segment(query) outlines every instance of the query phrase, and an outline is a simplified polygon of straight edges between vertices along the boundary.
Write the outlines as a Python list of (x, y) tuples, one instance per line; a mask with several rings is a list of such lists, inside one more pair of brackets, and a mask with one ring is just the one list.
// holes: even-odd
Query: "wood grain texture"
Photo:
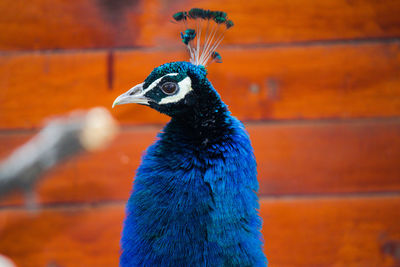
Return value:
[(177, 28), (167, 24), (166, 21), (170, 20), (172, 14), (178, 10), (183, 10), (198, 7), (214, 10), (225, 10), (236, 25), (225, 35), (224, 44), (241, 44), (295, 42), (322, 40), (349, 39), (387, 37), (398, 37), (400, 33), (400, 19), (398, 15), (400, 11), (400, 2), (393, 0), (382, 2), (370, 0), (366, 1), (348, 1), (344, 0), (312, 1), (303, 0), (285, 1), (263, 0), (250, 0), (245, 2), (224, 0), (220, 1), (206, 0), (193, 0), (176, 2), (150, 1), (143, 6), (154, 11), (142, 14), (146, 22), (141, 29), (140, 42), (145, 45), (160, 45), (164, 46), (169, 43), (177, 42)]
[(397, 116), (400, 109), (400, 90), (397, 85), (400, 81), (400, 48), (398, 44), (389, 45), (331, 46), (291, 48), (263, 49), (258, 49), (242, 54), (240, 50), (221, 53), (226, 62), (210, 67), (210, 79), (221, 92), (223, 99), (231, 108), (232, 112), (244, 120), (265, 119), (333, 118), (376, 117)]
[(400, 167), (398, 163), (400, 158), (400, 122), (396, 120), (384, 122), (350, 122), (309, 124), (259, 125), (248, 127), (257, 159), (261, 194), (271, 195), (290, 194), (318, 194), (400, 191)]
[[(398, 220), (400, 213), (400, 197), (385, 197), (383, 198), (352, 198), (302, 199), (293, 199), (262, 201), (260, 214), (263, 218), (263, 233), (265, 241), (266, 254), (269, 258), (272, 266), (341, 266), (345, 267), (352, 266), (397, 266), (400, 262), (400, 257), (396, 252), (400, 247), (400, 227)], [(387, 248), (391, 246), (395, 248), (392, 250)]]
[[(234, 115), (243, 120), (317, 118), (388, 117), (400, 115), (400, 49), (398, 43), (372, 45), (303, 47), (260, 49), (243, 50), (230, 49), (220, 51), (226, 63), (210, 65), (209, 70), (209, 78), (230, 108)], [(99, 105), (111, 108), (112, 101), (120, 94), (146, 78), (154, 67), (169, 61), (185, 60), (184, 52), (139, 51), (117, 51), (113, 57), (114, 66), (107, 64), (108, 55), (104, 52), (82, 53), (65, 53), (0, 55), (0, 128), (26, 128), (37, 127), (45, 117), (79, 108), (87, 108)], [(112, 111), (120, 122), (127, 124), (164, 123), (168, 117), (159, 114), (155, 111), (139, 105), (123, 105)], [(109, 88), (109, 67), (113, 68), (113, 87)]]
[[(372, 121), (321, 123), (250, 124), (247, 128), (250, 134), (258, 164), (260, 195), (278, 195), (328, 194), (386, 192), (400, 191), (400, 166), (397, 162), (400, 158), (400, 120), (389, 120), (380, 122)], [(156, 132), (162, 128), (150, 127), (140, 127), (122, 132), (108, 149), (102, 151), (83, 155), (61, 166), (47, 175), (45, 180), (38, 187), (39, 200), (43, 203), (97, 202), (107, 200), (122, 200), (128, 198), (135, 171), (139, 164), (142, 153), (156, 139)], [(0, 139), (0, 157), (4, 156), (14, 147), (30, 137), (23, 134), (1, 134)], [(2, 201), (0, 205), (21, 204), (20, 200), (16, 196)]]
[[(29, 139), (46, 118), (78, 109), (87, 109), (94, 106), (109, 107), (118, 95), (145, 79), (154, 68), (166, 62), (188, 60), (179, 37), (180, 27), (169, 22), (174, 11), (196, 7), (225, 10), (236, 24), (224, 38), (221, 53), (224, 63), (208, 66), (209, 78), (235, 116), (246, 122), (258, 163), (263, 231), (265, 250), (271, 266), (334, 266), (387, 267), (400, 266), (400, 41), (400, 1), (350, 0), (292, 1), (260, 0), (237, 1), (221, 0), (34, 0), (28, 3), (22, 0), (2, 0), (0, 4), (0, 133), (0, 159)], [(26, 210), (21, 195), (14, 194), (0, 201), (0, 253), (10, 257), (20, 266), (117, 266), (125, 202), (129, 196), (135, 172), (144, 151), (156, 139), (156, 134), (169, 119), (153, 110), (139, 105), (123, 105), (111, 111), (125, 128), (107, 149), (90, 154), (83, 154), (49, 172), (36, 189), (40, 208), (36, 213)]]
[(99, 208), (83, 207), (54, 209), (42, 211), (35, 213), (23, 211), (0, 211), (0, 249), (1, 253), (11, 258), (19, 267), (66, 266), (118, 266), (119, 258), (119, 242), (124, 214), (124, 209), (122, 205), (116, 206), (107, 206)]
[(293, 1), (255, 0), (246, 1), (245, 6), (242, 2), (223, 0), (219, 1), (203, 0), (168, 1), (154, 0), (146, 1), (136, 0), (132, 1), (122, 0), (98, 0), (69, 1), (35, 0), (28, 5), (22, 0), (3, 0), (0, 4), (0, 31), (4, 34), (0, 36), (0, 50), (83, 48), (123, 47), (132, 46), (180, 46), (179, 34), (180, 28), (170, 22), (172, 14), (179, 10), (197, 7), (226, 11), (235, 23), (235, 27), (227, 34), (224, 43), (239, 44), (288, 42), (300, 42), (314, 40), (354, 39), (365, 38), (398, 37), (400, 33), (400, 3), (394, 0), (382, 1), (351, 1), (341, 0), (315, 1), (297, 0)]
[[(400, 197), (380, 197), (355, 199), (349, 198), (306, 199), (296, 200), (292, 199), (262, 200), (260, 213), (264, 221), (262, 232), (265, 240), (265, 252), (272, 266), (396, 266), (399, 262), (399, 257), (388, 248), (394, 245), (396, 250), (400, 245), (400, 226), (397, 221), (400, 214)], [(45, 266), (50, 263), (62, 266), (116, 266), (118, 262), (119, 240), (124, 214), (124, 204), (103, 205), (92, 207), (81, 206), (50, 208), (34, 214), (21, 210), (0, 210), (0, 251), (11, 258), (21, 267)]]
[[(110, 90), (108, 86), (108, 73), (107, 54), (103, 52), (91, 52), (89, 53), (73, 53), (2, 55), (0, 62), (0, 77), (5, 79), (0, 81), (0, 119), (2, 128), (30, 128), (40, 124), (44, 118), (57, 114), (61, 114), (76, 109), (89, 108), (95, 106), (105, 106), (111, 108), (113, 101), (122, 91), (130, 88), (121, 88), (117, 91)], [(156, 112), (146, 109), (137, 105), (132, 105), (130, 116), (136, 123), (153, 122), (159, 122), (163, 120)], [(151, 70), (146, 73), (140, 68), (130, 68), (128, 73), (132, 75), (132, 82), (142, 81)], [(115, 79), (121, 74), (117, 73)]]
[(136, 44), (135, 40), (140, 30), (140, 24), (138, 17), (140, 10), (140, 1), (78, 0), (65, 1), (61, 0), (39, 0), (33, 1), (28, 4), (22, 0), (6, 0), (0, 2), (0, 30), (2, 34), (0, 37), (0, 50), (58, 49), (112, 47), (119, 46), (132, 46)]

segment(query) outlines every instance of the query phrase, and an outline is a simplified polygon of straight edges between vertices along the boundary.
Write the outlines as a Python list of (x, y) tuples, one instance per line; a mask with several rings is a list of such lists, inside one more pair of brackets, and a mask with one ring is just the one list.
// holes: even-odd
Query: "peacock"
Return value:
[(137, 170), (131, 195), (127, 203), (121, 242), (120, 266), (267, 266), (267, 261), (263, 251), (263, 243), (261, 233), (261, 219), (258, 214), (259, 204), (257, 195), (258, 185), (255, 158), (249, 137), (242, 123), (232, 115), (207, 77), (206, 63), (223, 61), (220, 54), (216, 50), (226, 31), (234, 25), (225, 12), (195, 8), (173, 14), (173, 22), (183, 25), (182, 41), (186, 46), (190, 56), (190, 62), (172, 62), (156, 67), (144, 81), (116, 98), (113, 105), (135, 103), (148, 106), (172, 118), (158, 135), (158, 140), (147, 149)]

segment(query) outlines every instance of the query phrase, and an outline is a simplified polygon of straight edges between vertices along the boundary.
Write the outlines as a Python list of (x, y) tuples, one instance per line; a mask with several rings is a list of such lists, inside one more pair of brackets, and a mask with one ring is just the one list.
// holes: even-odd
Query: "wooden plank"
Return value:
[[(263, 219), (263, 234), (265, 241), (265, 252), (272, 266), (397, 266), (399, 258), (396, 252), (400, 246), (400, 227), (398, 220), (400, 213), (400, 197), (372, 197), (368, 198), (332, 198), (320, 199), (316, 198), (296, 199), (262, 199), (260, 212)], [(118, 262), (119, 241), (124, 213), (124, 204), (113, 204), (92, 207), (84, 206), (49, 208), (34, 214), (21, 210), (0, 210), (0, 251), (14, 260), (18, 266), (46, 266), (50, 263), (60, 266), (116, 266)]]
[[(244, 53), (234, 49), (222, 50), (225, 63), (210, 65), (209, 70), (209, 78), (230, 107), (234, 115), (243, 120), (313, 118), (389, 117), (400, 115), (400, 50), (398, 44), (372, 44), (370, 45), (304, 47), (261, 49), (251, 49)], [(134, 85), (143, 81), (154, 67), (166, 62), (185, 59), (185, 55), (181, 52), (143, 51), (119, 51), (113, 56), (115, 65), (107, 67), (107, 54), (103, 52), (85, 53), (64, 53), (5, 55), (0, 55), (0, 128), (26, 128), (37, 127), (45, 117), (79, 108), (87, 108), (98, 105), (110, 107), (115, 97)], [(124, 105), (112, 111), (123, 124), (165, 123), (169, 118), (146, 107), (135, 105)], [(110, 80), (114, 81), (112, 88), (108, 88)], [(110, 67), (115, 76), (110, 77)]]
[(0, 30), (3, 34), (0, 37), (0, 50), (56, 49), (73, 48), (90, 48), (123, 46), (132, 46), (136, 44), (136, 37), (139, 33), (140, 29), (140, 24), (138, 18), (140, 11), (140, 1), (103, 1), (81, 0), (66, 1), (56, 0), (42, 0), (32, 1), (28, 6), (24, 0), (5, 0), (0, 2)]
[(400, 158), (400, 120), (389, 121), (370, 121), (306, 124), (254, 125), (248, 128), (253, 144), (259, 168), (260, 193), (268, 195), (293, 194), (310, 194), (368, 192), (400, 191), (400, 167), (398, 163)]
[[(111, 90), (108, 86), (108, 74), (107, 59), (108, 55), (104, 52), (92, 52), (88, 53), (63, 53), (4, 55), (0, 56), (0, 77), (5, 79), (0, 81), (0, 128), (29, 128), (38, 126), (46, 117), (67, 112), (76, 109), (89, 108), (95, 106), (105, 106), (111, 108), (114, 99), (124, 90), (130, 88), (119, 88), (118, 92)], [(156, 112), (136, 105), (131, 105), (131, 116), (136, 123), (153, 122), (161, 122), (166, 120)], [(143, 80), (148, 73), (130, 68), (129, 72), (132, 76), (132, 81)]]
[[(248, 0), (245, 5), (239, 1), (222, 0), (218, 1), (207, 0), (170, 3), (157, 8), (154, 2), (145, 4), (158, 13), (148, 12), (143, 14), (146, 22), (141, 29), (141, 43), (165, 46), (168, 42), (172, 43), (177, 39), (176, 28), (166, 24), (172, 14), (178, 10), (190, 9), (194, 6), (214, 10), (224, 10), (235, 23), (235, 27), (229, 32), (224, 39), (225, 44), (277, 43), (282, 42), (300, 42), (314, 40), (354, 39), (365, 38), (396, 37), (400, 36), (400, 19), (398, 15), (400, 11), (400, 2), (393, 0), (383, 2), (370, 0), (366, 1), (348, 1), (344, 0), (312, 1), (299, 0), (291, 1), (257, 0)], [(162, 32), (157, 30), (163, 28)]]
[(0, 249), (1, 253), (11, 258), (19, 267), (62, 266), (118, 266), (119, 258), (119, 242), (124, 214), (124, 209), (122, 205), (115, 206), (103, 206), (99, 208), (84, 207), (53, 209), (41, 211), (34, 213), (21, 210), (0, 211)]
[(322, 118), (340, 118), (397, 116), (400, 109), (400, 90), (396, 87), (400, 80), (398, 73), (400, 69), (400, 48), (397, 43), (388, 45), (330, 46), (293, 48), (285, 49), (256, 49), (243, 54), (233, 50), (226, 53), (222, 52), (225, 63), (210, 67), (210, 79), (215, 82), (216, 88), (221, 88), (221, 95), (231, 108), (232, 112), (244, 120), (265, 119)]
[(400, 259), (396, 252), (400, 247), (400, 225), (398, 221), (400, 214), (400, 197), (384, 197), (382, 198), (356, 198), (300, 199), (293, 199), (262, 201), (260, 214), (263, 218), (263, 231), (266, 254), (272, 266), (383, 266), (396, 266), (400, 263)]
[(244, 6), (241, 2), (200, 0), (188, 0), (168, 3), (159, 0), (145, 1), (97, 1), (83, 0), (67, 1), (37, 0), (28, 5), (22, 0), (3, 0), (0, 5), (1, 14), (0, 19), (0, 46), (0, 50), (80, 48), (91, 48), (140, 46), (180, 46), (179, 35), (180, 28), (170, 22), (172, 14), (179, 10), (195, 7), (227, 11), (236, 26), (226, 36), (225, 43), (240, 44), (290, 42), (300, 42), (314, 40), (323, 40), (398, 37), (400, 33), (400, 5), (398, 1), (348, 1), (342, 0), (316, 1), (294, 0), (296, 1), (250, 0)]
[[(248, 127), (258, 164), (260, 195), (335, 194), (349, 193), (400, 192), (400, 166), (398, 162), (400, 155), (400, 120), (388, 120), (386, 121), (370, 121), (326, 123), (253, 124)], [(108, 149), (95, 153), (81, 156), (63, 165), (47, 175), (45, 180), (38, 187), (39, 202), (45, 203), (100, 202), (106, 200), (122, 200), (128, 198), (135, 171), (139, 164), (142, 153), (155, 140), (156, 132), (162, 128), (150, 127), (140, 127), (122, 132)], [(1, 134), (0, 139), (0, 157), (5, 156), (13, 147), (27, 139), (27, 135)], [(20, 197), (4, 199), (0, 205), (21, 204)]]

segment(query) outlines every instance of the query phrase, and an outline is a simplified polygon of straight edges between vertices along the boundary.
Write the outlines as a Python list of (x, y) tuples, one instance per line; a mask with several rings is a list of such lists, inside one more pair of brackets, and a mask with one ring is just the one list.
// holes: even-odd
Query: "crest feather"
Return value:
[(232, 21), (228, 19), (226, 12), (220, 11), (214, 11), (197, 8), (192, 8), (191, 10), (178, 12), (172, 16), (175, 21), (182, 24), (184, 28), (181, 34), (182, 42), (186, 45), (190, 55), (190, 62), (193, 64), (206, 66), (208, 61), (213, 62), (221, 63), (222, 59), (220, 55), (216, 50), (216, 49), (222, 41), (226, 31), (234, 25)]

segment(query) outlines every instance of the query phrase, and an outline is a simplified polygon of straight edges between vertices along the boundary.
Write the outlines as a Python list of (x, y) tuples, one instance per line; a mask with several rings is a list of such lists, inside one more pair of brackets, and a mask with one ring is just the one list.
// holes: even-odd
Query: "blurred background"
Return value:
[(143, 152), (155, 139), (156, 134), (169, 119), (146, 107), (135, 105), (125, 105), (111, 111), (112, 100), (132, 86), (143, 81), (154, 67), (170, 61), (188, 60), (179, 36), (180, 27), (170, 22), (172, 13), (194, 7), (225, 10), (236, 25), (228, 32), (219, 51), (225, 63), (209, 65), (209, 78), (235, 116), (244, 121), (251, 137), (258, 163), (260, 188), (259, 192), (266, 254), (272, 266), (400, 266), (400, 1), (350, 0), (300, 0), (288, 1), (266, 0), (230, 1), (152, 0), (0, 0), (0, 158), (4, 158), (39, 131), (45, 119), (79, 109), (101, 106), (108, 108), (123, 127), (121, 132), (107, 149), (72, 159), (49, 173), (35, 189), (40, 207), (34, 213), (26, 207), (22, 195), (14, 194), (0, 201), (0, 253), (9, 257), (19, 266), (118, 266), (119, 242), (125, 203), (129, 195), (134, 174)]

